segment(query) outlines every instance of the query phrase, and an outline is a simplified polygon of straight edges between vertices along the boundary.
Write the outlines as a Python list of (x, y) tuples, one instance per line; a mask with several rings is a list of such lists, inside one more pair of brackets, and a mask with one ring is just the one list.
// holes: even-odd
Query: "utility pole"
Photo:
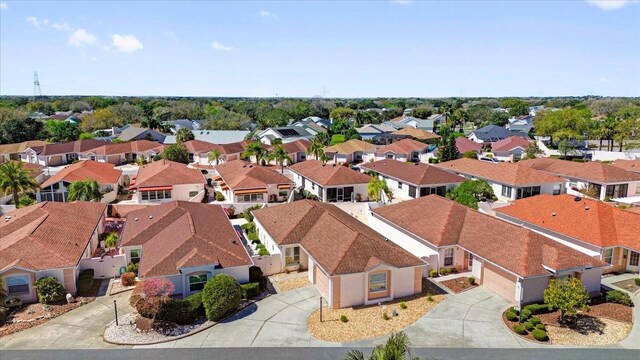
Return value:
[(34, 87), (34, 97), (42, 96), (38, 75), (37, 71), (34, 71), (34, 79), (33, 83)]

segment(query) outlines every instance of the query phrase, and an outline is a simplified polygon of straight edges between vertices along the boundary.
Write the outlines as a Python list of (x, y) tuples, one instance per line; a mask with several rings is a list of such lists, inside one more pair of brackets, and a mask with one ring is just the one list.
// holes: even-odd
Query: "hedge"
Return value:
[(180, 325), (186, 325), (194, 323), (199, 318), (203, 315), (201, 303), (191, 301), (187, 298), (183, 299), (173, 300), (163, 304), (159, 313), (157, 314), (156, 319), (159, 320), (171, 322)]
[(606, 300), (607, 302), (616, 303), (628, 306), (632, 306), (632, 301), (630, 296), (626, 293), (619, 290), (611, 290), (606, 293)]
[(429, 277), (434, 278), (438, 276), (438, 271), (434, 269), (429, 271)]
[(242, 290), (243, 297), (246, 299), (250, 299), (256, 297), (260, 294), (260, 287), (258, 282), (249, 282), (251, 283), (242, 284), (240, 285)]
[(534, 329), (531, 333), (534, 338), (539, 341), (548, 341), (548, 336), (546, 332), (546, 331), (539, 329)]
[(542, 314), (549, 313), (555, 311), (555, 309), (549, 309), (548, 305), (544, 304), (531, 304), (526, 306), (522, 309), (530, 310), (531, 314)]
[(636, 286), (640, 286), (640, 278), (634, 278), (634, 281)]
[(450, 268), (441, 268), (440, 271), (440, 275), (441, 275), (445, 276), (450, 274), (452, 273), (452, 269)]
[(522, 320), (526, 320), (530, 318), (532, 314), (532, 312), (526, 308), (521, 311), (521, 316)]
[(240, 304), (242, 297), (242, 288), (233, 277), (225, 274), (218, 274), (207, 281), (202, 292), (202, 299), (207, 319), (217, 321), (229, 314), (237, 310)]
[(39, 279), (33, 284), (37, 291), (38, 301), (45, 304), (58, 302), (64, 299), (66, 290), (58, 281), (55, 277), (48, 276)]

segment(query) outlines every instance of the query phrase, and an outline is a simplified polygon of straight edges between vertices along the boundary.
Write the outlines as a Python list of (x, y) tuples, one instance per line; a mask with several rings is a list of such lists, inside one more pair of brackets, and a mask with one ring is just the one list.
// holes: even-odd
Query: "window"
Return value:
[(6, 277), (5, 280), (8, 290), (8, 294), (15, 294), (29, 292), (29, 277), (26, 275), (22, 276), (18, 276)]
[(631, 251), (629, 261), (629, 266), (638, 266), (640, 262), (640, 253), (633, 251)]
[(130, 262), (135, 264), (140, 262), (141, 252), (141, 250), (139, 249), (134, 249), (130, 250)]
[(613, 255), (613, 249), (609, 248), (611, 249), (606, 249), (604, 252), (603, 261), (610, 265), (612, 265)]
[(403, 185), (403, 183), (402, 182), (398, 182), (398, 189), (402, 189)]
[(279, 191), (279, 196), (282, 197), (287, 197), (288, 195), (288, 191), (284, 190), (285, 191)]
[(611, 198), (626, 197), (627, 197), (628, 193), (628, 184), (619, 184), (617, 185), (610, 185), (606, 187), (606, 196)]
[(197, 191), (190, 191), (189, 194), (189, 198), (192, 198), (198, 195), (199, 192)]
[(538, 195), (540, 194), (541, 188), (540, 186), (535, 186), (533, 187), (528, 187), (518, 188), (516, 189), (517, 193), (516, 199), (520, 199)]
[(315, 190), (315, 183), (312, 183), (312, 190)]
[(439, 186), (437, 187), (431, 187), (421, 188), (420, 191), (420, 196), (426, 196), (434, 194), (436, 194), (444, 197), (446, 193), (446, 186)]
[(383, 292), (387, 290), (387, 273), (379, 273), (377, 274), (373, 274), (369, 276), (369, 292)]
[(263, 195), (264, 194), (261, 193), (257, 194), (251, 194), (239, 195), (238, 197), (238, 201), (241, 202), (262, 202), (263, 200)]
[(201, 274), (199, 275), (193, 275), (189, 276), (189, 290), (190, 292), (199, 291), (203, 289), (208, 279), (206, 274)]
[(636, 190), (635, 193), (636, 195), (640, 195), (640, 182), (638, 182), (636, 186)]
[(453, 265), (454, 255), (454, 249), (452, 248), (447, 248), (446, 250), (445, 248), (444, 262), (444, 266), (451, 266)]
[(287, 266), (296, 265), (300, 263), (300, 247), (296, 246), (294, 247), (289, 247), (285, 249), (285, 265)]
[(409, 190), (408, 192), (410, 197), (415, 198), (416, 198), (416, 187), (414, 186), (409, 185)]
[[(171, 190), (159, 190), (155, 191), (141, 191), (141, 200), (145, 201), (146, 200), (154, 200), (171, 199)], [(190, 196), (192, 197), (190, 192)]]
[(504, 197), (511, 198), (512, 194), (512, 187), (507, 186), (503, 185), (502, 188), (502, 196)]
[(561, 185), (559, 184), (555, 184), (557, 185), (553, 185), (553, 195), (559, 195), (561, 192)]

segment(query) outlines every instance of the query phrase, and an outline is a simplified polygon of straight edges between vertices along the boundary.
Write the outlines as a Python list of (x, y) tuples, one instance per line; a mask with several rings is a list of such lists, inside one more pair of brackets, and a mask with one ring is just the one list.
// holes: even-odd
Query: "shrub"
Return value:
[(64, 299), (66, 290), (58, 281), (55, 277), (44, 277), (38, 280), (34, 284), (35, 289), (36, 287), (38, 297), (38, 301), (45, 304), (54, 303), (60, 301)]
[(348, 322), (348, 319), (346, 315), (341, 315), (340, 317), (340, 321), (344, 323)]
[(429, 277), (434, 278), (438, 276), (438, 271), (434, 269), (429, 271)]
[(407, 302), (402, 301), (404, 302), (400, 302), (399, 307), (400, 305), (400, 308), (404, 310), (408, 308), (407, 304), (405, 303)]
[(534, 338), (539, 341), (548, 341), (548, 336), (546, 332), (546, 331), (539, 329), (534, 329), (531, 333)]
[(510, 321), (514, 322), (518, 321), (518, 315), (512, 311), (507, 311), (505, 314), (506, 319)]
[(254, 231), (252, 231), (248, 233), (248, 238), (251, 242), (258, 241), (259, 243), (259, 238), (258, 234)]
[(626, 293), (622, 291), (618, 290), (611, 290), (606, 293), (606, 301), (609, 302), (616, 303), (628, 306), (632, 306), (632, 301), (630, 296)]
[(530, 318), (532, 314), (530, 310), (527, 309), (523, 309), (521, 312), (521, 316), (522, 320), (526, 320)]
[(556, 309), (549, 309), (549, 307), (545, 304), (532, 304), (525, 306), (524, 309), (528, 310), (533, 314), (542, 314), (549, 313), (555, 310)]
[(527, 333), (526, 328), (522, 325), (517, 324), (513, 326), (513, 330), (518, 334), (522, 335), (526, 335)]
[(640, 286), (640, 278), (634, 278), (634, 281), (636, 286)]
[(215, 193), (215, 197), (216, 201), (224, 201), (226, 199), (224, 195), (221, 192), (217, 191)]
[(471, 286), (474, 286), (475, 284), (475, 279), (474, 277), (470, 277), (469, 276), (468, 281)]
[(474, 151), (468, 151), (463, 153), (463, 158), (478, 159), (478, 156), (476, 152)]
[(440, 275), (444, 276), (448, 275), (452, 273), (452, 269), (450, 268), (441, 268), (440, 271)]
[(259, 284), (258, 282), (249, 282), (251, 283), (242, 284), (240, 285), (242, 290), (242, 294), (245, 299), (250, 299), (256, 297), (261, 294), (260, 293), (260, 289)]
[(152, 330), (153, 326), (153, 320), (142, 316), (138, 316), (136, 319), (136, 326), (140, 331), (145, 332)]
[(251, 222), (241, 225), (241, 228), (246, 232), (248, 233), (255, 230), (255, 226), (254, 223)]
[(139, 263), (128, 263), (126, 271), (128, 272), (132, 272), (137, 275), (138, 275)]
[(170, 297), (175, 292), (175, 285), (168, 279), (161, 277), (143, 279), (142, 281), (138, 282), (131, 295), (130, 300), (130, 305), (136, 309), (140, 315), (151, 318), (155, 320), (156, 316), (161, 312), (166, 303), (172, 301)]
[(529, 318), (529, 323), (530, 321), (533, 325), (537, 325), (541, 323), (541, 320), (537, 317), (533, 316)]
[(121, 284), (124, 286), (131, 286), (135, 284), (135, 277), (136, 277), (135, 273), (131, 272), (125, 272), (121, 277)]
[(270, 254), (266, 248), (263, 244), (259, 244), (257, 248), (258, 250), (258, 255), (263, 256), (268, 256)]
[(197, 308), (198, 308), (202, 315), (204, 315), (204, 310), (202, 298), (202, 292), (198, 292), (191, 295), (184, 299), (186, 300), (190, 303), (192, 307)]
[(546, 326), (544, 324), (540, 323), (541, 324), (538, 324), (534, 327), (537, 329), (541, 330), (546, 331)]
[(202, 314), (199, 304), (195, 301), (191, 301), (188, 299), (181, 299), (177, 300), (171, 300), (162, 304), (160, 310), (155, 319), (171, 322), (180, 325), (186, 325), (194, 323)]
[(390, 320), (391, 318), (391, 317), (386, 310), (384, 312), (383, 310), (382, 318), (385, 320)]
[(205, 310), (206, 317), (210, 320), (216, 321), (233, 312), (238, 309), (242, 296), (242, 289), (233, 277), (225, 274), (220, 274), (211, 278), (205, 285), (203, 290), (202, 299)]
[(0, 321), (2, 321), (8, 317), (9, 313), (9, 309), (4, 307), (1, 307), (0, 305)]
[(516, 308), (515, 306), (510, 309), (509, 310), (513, 312), (517, 315), (519, 314), (519, 312), (518, 308)]
[(427, 296), (427, 301), (432, 302), (434, 301), (433, 297), (430, 295)]
[(531, 331), (535, 328), (534, 324), (530, 323), (532, 322), (527, 321), (523, 323), (524, 326), (527, 331)]

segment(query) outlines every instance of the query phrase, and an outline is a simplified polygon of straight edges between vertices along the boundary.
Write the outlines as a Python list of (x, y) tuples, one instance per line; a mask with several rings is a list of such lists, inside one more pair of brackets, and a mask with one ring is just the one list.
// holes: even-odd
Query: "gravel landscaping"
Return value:
[(299, 288), (305, 287), (311, 285), (308, 279), (308, 271), (303, 271), (301, 272), (295, 272), (287, 274), (283, 273), (272, 275), (268, 277), (275, 290), (277, 293), (284, 292)]
[(632, 328), (632, 324), (613, 320), (605, 318), (596, 318), (589, 316), (578, 316), (576, 329), (551, 325), (547, 326), (547, 331), (554, 345), (597, 346), (615, 344), (627, 337)]
[(640, 290), (640, 286), (636, 285), (635, 280), (633, 279), (627, 279), (627, 280), (611, 283), (615, 286), (623, 289), (633, 294), (633, 293)]
[(103, 338), (106, 342), (125, 345), (128, 344), (134, 344), (138, 345), (159, 343), (178, 339), (208, 328), (216, 324), (215, 322), (209, 321), (204, 318), (199, 319), (196, 323), (188, 325), (179, 325), (168, 323), (157, 322), (154, 326), (154, 331), (142, 332), (137, 329), (135, 322), (138, 315), (135, 313), (129, 313), (119, 317), (119, 326), (116, 326), (115, 321), (109, 324), (104, 330)]
[(135, 288), (135, 284), (130, 286), (123, 286), (119, 278), (114, 280), (112, 280), (112, 281), (109, 294), (113, 295), (127, 291), (132, 290)]
[(474, 288), (478, 286), (476, 282), (472, 285), (471, 285), (468, 277), (460, 277), (449, 280), (438, 282), (447, 288), (455, 293), (460, 293), (460, 292)]

